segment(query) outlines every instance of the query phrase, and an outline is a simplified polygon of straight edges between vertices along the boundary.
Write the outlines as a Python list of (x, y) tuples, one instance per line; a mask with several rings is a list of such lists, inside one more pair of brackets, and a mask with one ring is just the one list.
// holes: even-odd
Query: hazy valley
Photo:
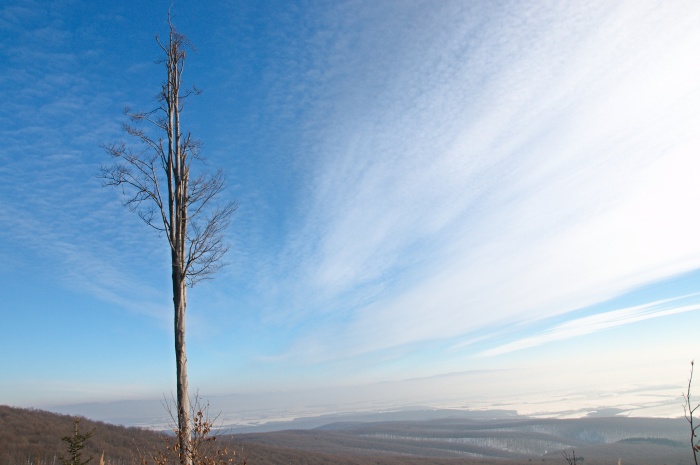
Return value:
[[(659, 419), (610, 417), (570, 419), (537, 419), (514, 416), (507, 418), (508, 412), (474, 412), (451, 410), (416, 410), (369, 415), (377, 421), (359, 421), (361, 414), (355, 421), (331, 422), (314, 428), (255, 433), (227, 434), (225, 430), (219, 433), (219, 442), (235, 448), (248, 459), (248, 464), (286, 464), (290, 463), (321, 464), (371, 464), (418, 463), (424, 464), (529, 463), (566, 463), (561, 452), (575, 449), (577, 456), (584, 457), (585, 463), (616, 464), (619, 460), (624, 464), (692, 464), (692, 453), (687, 443), (688, 429), (684, 419)], [(59, 437), (70, 433), (73, 417), (36, 410), (19, 409), (2, 406), (0, 412), (0, 465), (59, 464), (56, 456), (64, 451)], [(98, 456), (104, 452), (106, 463), (116, 465), (140, 462), (140, 455), (163, 446), (163, 441), (167, 439), (162, 433), (136, 428), (126, 428), (83, 419), (80, 428), (95, 430), (86, 453)]]

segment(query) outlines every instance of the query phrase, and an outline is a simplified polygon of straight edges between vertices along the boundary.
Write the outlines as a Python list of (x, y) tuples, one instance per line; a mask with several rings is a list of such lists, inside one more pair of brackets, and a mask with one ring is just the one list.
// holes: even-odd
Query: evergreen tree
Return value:
[(84, 448), (88, 439), (92, 436), (93, 430), (82, 435), (79, 431), (79, 424), (80, 420), (76, 418), (74, 421), (74, 432), (72, 436), (65, 436), (61, 438), (63, 442), (67, 443), (69, 458), (65, 458), (62, 454), (59, 458), (63, 465), (87, 465), (93, 458), (92, 456), (83, 462), (81, 458), (81, 452)]

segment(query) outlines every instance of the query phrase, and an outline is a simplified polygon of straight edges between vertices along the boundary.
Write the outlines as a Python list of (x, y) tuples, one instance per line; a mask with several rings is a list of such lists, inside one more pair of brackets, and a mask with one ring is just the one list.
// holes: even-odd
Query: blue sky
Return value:
[[(226, 197), (240, 203), (229, 232), (229, 265), (215, 279), (189, 290), (188, 341), (191, 387), (206, 396), (242, 395), (253, 404), (276, 395), (297, 408), (321, 390), (328, 405), (413, 404), (480, 406), (528, 402), (530, 412), (549, 409), (573, 410), (625, 405), (630, 410), (678, 403), (691, 360), (700, 354), (694, 329), (700, 322), (700, 61), (700, 4), (693, 0), (607, 2), (385, 1), (232, 2), (174, 3), (173, 22), (197, 48), (188, 57), (184, 80), (205, 90), (183, 112), (184, 127), (202, 141), (209, 168), (224, 167), (228, 181)], [(120, 191), (103, 188), (95, 174), (110, 159), (99, 146), (126, 139), (120, 128), (123, 108), (150, 109), (163, 76), (155, 34), (165, 35), (169, 2), (7, 1), (0, 9), (0, 222), (0, 295), (3, 323), (0, 327), (0, 403), (38, 407), (160, 398), (174, 390), (174, 361), (167, 243), (121, 205)], [(539, 405), (551, 392), (567, 393), (557, 407)], [(644, 399), (614, 393), (656, 392)]]

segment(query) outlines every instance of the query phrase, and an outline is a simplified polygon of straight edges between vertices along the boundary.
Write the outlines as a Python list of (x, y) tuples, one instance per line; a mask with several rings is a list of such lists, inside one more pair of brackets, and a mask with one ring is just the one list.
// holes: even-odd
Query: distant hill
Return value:
[[(60, 437), (72, 434), (74, 417), (38, 410), (0, 406), (0, 465), (60, 465), (59, 454), (65, 454), (66, 448)], [(255, 443), (245, 443), (236, 436), (221, 436), (217, 439), (235, 448), (246, 459), (248, 465), (403, 465), (458, 465), (466, 462), (449, 459), (426, 459), (415, 457), (384, 455), (380, 457), (350, 456), (317, 452), (302, 448), (288, 448)], [(90, 465), (97, 465), (100, 455), (104, 452), (106, 465), (141, 465), (141, 455), (161, 447), (168, 438), (164, 434), (138, 428), (117, 426), (91, 420), (80, 417), (80, 432), (94, 430), (92, 438), (87, 442), (84, 457), (95, 456)], [(490, 462), (469, 462), (475, 465), (484, 465)]]
[[(58, 455), (66, 453), (65, 443), (60, 440), (62, 436), (72, 435), (75, 417), (31, 409), (23, 409), (4, 406), (0, 406), (0, 465), (59, 465)], [(83, 457), (95, 456), (95, 465), (103, 451), (107, 461), (113, 465), (140, 464), (139, 450), (145, 452), (162, 445), (166, 435), (137, 428), (127, 428), (81, 418), (79, 426), (81, 432), (94, 431), (92, 438), (88, 442)]]
[[(517, 418), (494, 420), (453, 416), (442, 418), (369, 422), (357, 421), (329, 423), (314, 429), (228, 435), (219, 435), (218, 441), (235, 448), (246, 457), (248, 465), (281, 465), (286, 464), (325, 465), (492, 465), (496, 464), (531, 465), (535, 463), (545, 465), (565, 463), (561, 451), (575, 448), (577, 456), (585, 457), (585, 464), (616, 465), (621, 458), (621, 464), (652, 465), (692, 465), (692, 452), (686, 442), (688, 434), (687, 424), (681, 419), (591, 418), (564, 420)], [(60, 437), (72, 434), (73, 417), (37, 410), (0, 406), (0, 465), (60, 465), (58, 455), (66, 451)], [(141, 429), (117, 426), (82, 418), (80, 422), (81, 431), (95, 430), (84, 455), (95, 455), (94, 465), (98, 464), (99, 456), (104, 452), (107, 465), (137, 465), (141, 463), (140, 455), (161, 447), (168, 438), (164, 434)]]
[(501, 420), (485, 420), (454, 417), (419, 421), (358, 422), (334, 423), (311, 430), (294, 430), (264, 433), (238, 434), (237, 441), (345, 456), (369, 455), (369, 456), (402, 454), (440, 459), (461, 459), (460, 463), (470, 463), (466, 459), (495, 463), (533, 462), (550, 461), (554, 463), (565, 463), (561, 452), (573, 449), (589, 463), (602, 464), (633, 463), (638, 465), (677, 464), (693, 464), (691, 449), (687, 442), (688, 426), (684, 419), (656, 419), (611, 417), (605, 418), (593, 417), (567, 420), (522, 418)]

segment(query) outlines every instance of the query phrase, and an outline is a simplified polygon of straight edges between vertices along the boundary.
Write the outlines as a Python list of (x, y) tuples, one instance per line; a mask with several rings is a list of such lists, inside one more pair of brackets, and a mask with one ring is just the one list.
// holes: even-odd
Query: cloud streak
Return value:
[[(34, 258), (42, 264), (30, 273), (43, 280), (45, 274), (56, 278), (65, 288), (159, 319), (168, 316), (155, 300), (168, 301), (144, 277), (145, 262), (158, 263), (160, 256), (143, 251), (151, 249), (148, 231), (112, 227), (135, 222), (119, 204), (114, 195), (101, 188), (95, 175), (101, 161), (108, 161), (99, 146), (119, 136), (118, 114), (107, 116), (111, 108), (118, 108), (119, 91), (110, 88), (109, 80), (102, 80), (101, 55), (95, 53), (93, 42), (75, 47), (79, 33), (70, 29), (59, 10), (29, 3), (27, 7), (7, 6), (1, 13), (0, 32), (10, 37), (4, 44), (2, 81), (7, 102), (0, 111), (0, 134), (6, 143), (0, 154), (0, 173), (6, 181), (0, 188), (0, 219), (6, 226), (0, 233), (3, 242), (14, 257), (24, 255), (16, 268), (31, 270)], [(140, 253), (125, 244), (142, 246)]]
[(689, 297), (696, 297), (700, 294), (694, 294), (670, 299), (666, 299), (645, 304), (616, 310), (581, 318), (576, 318), (556, 326), (532, 337), (527, 337), (480, 353), (481, 356), (493, 356), (533, 347), (550, 342), (558, 341), (586, 335), (620, 326), (634, 323), (650, 319), (680, 314), (681, 313), (700, 310), (700, 303), (693, 303), (682, 305), (675, 305), (679, 300), (683, 300)]
[(455, 337), (486, 327), (550, 317), (590, 305), (657, 279), (700, 267), (697, 218), (688, 214), (700, 192), (690, 173), (697, 171), (700, 140), (690, 129), (700, 123), (697, 110), (700, 100), (695, 83), (700, 73), (692, 58), (700, 38), (691, 21), (699, 12), (690, 4), (666, 6), (652, 2), (639, 6), (628, 3), (612, 8), (601, 3), (549, 11), (487, 7), (477, 15), (491, 19), (483, 24), (445, 20), (468, 17), (473, 12), (456, 3), (446, 3), (430, 16), (416, 8), (414, 30), (371, 29), (360, 42), (360, 51), (344, 49), (327, 52), (351, 63), (376, 42), (388, 43), (386, 61), (372, 62), (377, 79), (392, 76), (383, 86), (364, 75), (364, 68), (343, 75), (338, 88), (350, 91), (346, 98), (315, 110), (328, 118), (316, 122), (313, 182), (302, 202), (311, 206), (286, 248), (290, 276), (304, 298), (280, 307), (291, 315), (323, 315), (333, 307), (329, 325), (315, 324), (309, 338), (321, 353), (343, 356), (430, 340)]

